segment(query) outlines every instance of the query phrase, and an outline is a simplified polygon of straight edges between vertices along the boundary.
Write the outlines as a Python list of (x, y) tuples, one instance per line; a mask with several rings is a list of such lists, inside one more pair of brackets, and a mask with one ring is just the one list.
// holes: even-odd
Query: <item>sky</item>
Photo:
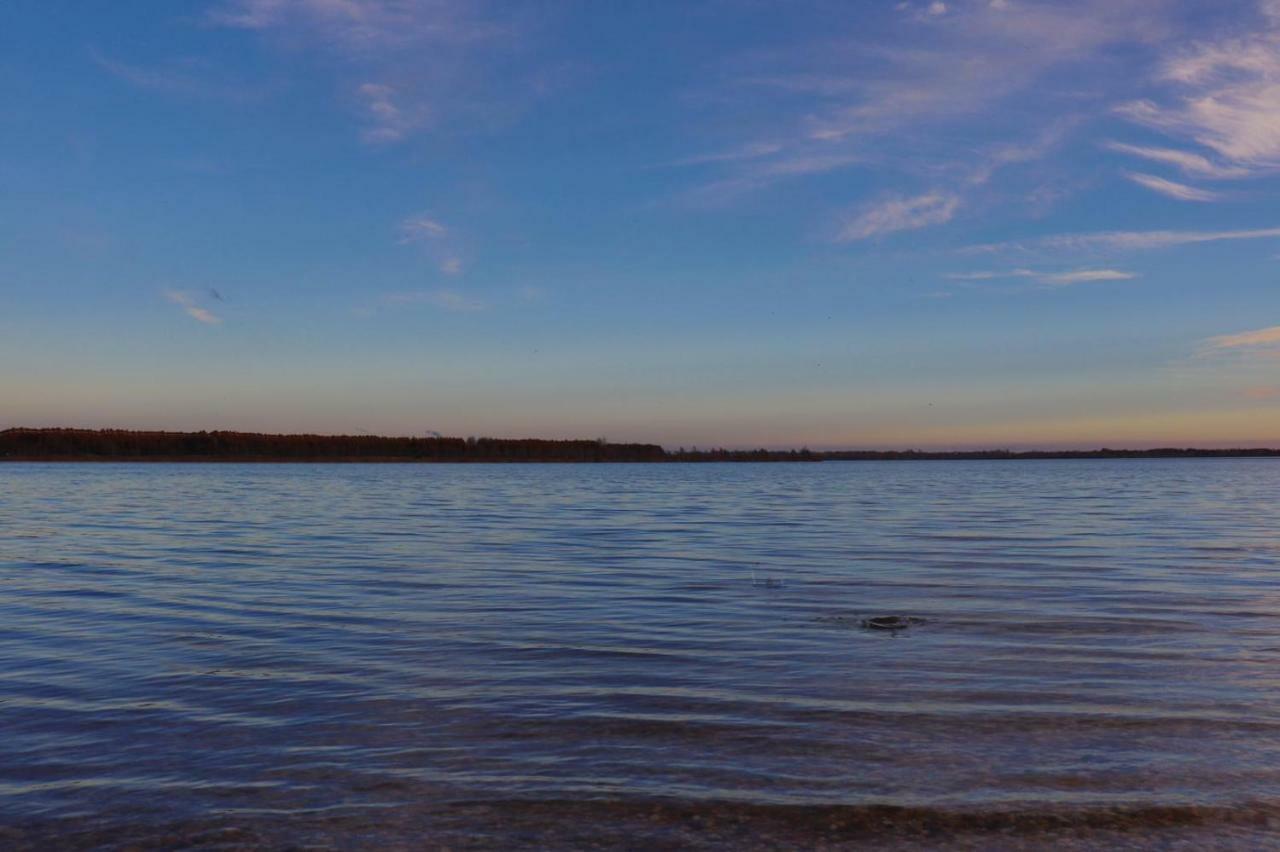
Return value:
[(679, 446), (858, 448), (1225, 446), (1280, 444), (1280, 0), (905, 0), (696, 0), (664, 2), (410, 0), (131, 0), (125, 4), (7, 0), (0, 20), (0, 425), (598, 438)]

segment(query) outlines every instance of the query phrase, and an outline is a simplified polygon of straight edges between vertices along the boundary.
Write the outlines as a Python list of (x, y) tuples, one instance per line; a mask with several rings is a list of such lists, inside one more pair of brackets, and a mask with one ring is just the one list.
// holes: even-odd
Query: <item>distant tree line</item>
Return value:
[(304, 434), (282, 435), (224, 431), (178, 432), (62, 429), (11, 429), (0, 432), (0, 458), (38, 460), (74, 459), (185, 460), (278, 460), (480, 462), (522, 462), (545, 461), (568, 462), (666, 461), (664, 448), (651, 444), (616, 444), (598, 440), (565, 440), (421, 437), (339, 436)]
[(768, 450), (764, 449), (746, 450), (736, 450), (718, 449), (700, 450), (696, 448), (688, 450), (682, 447), (678, 451), (666, 453), (668, 461), (687, 462), (771, 462), (794, 461), (821, 461), (821, 454), (812, 452), (808, 449), (796, 450)]
[(1280, 449), (1260, 448), (1215, 449), (1189, 448), (1117, 449), (1102, 448), (1094, 450), (1030, 451), (990, 450), (968, 451), (829, 451), (820, 453), (821, 458), (831, 460), (984, 460), (1057, 459), (1156, 458), (1272, 457), (1280, 457)]
[(851, 451), (684, 449), (669, 452), (657, 444), (611, 443), (604, 440), (567, 440), (430, 437), (397, 437), (299, 434), (286, 435), (220, 431), (185, 432), (17, 428), (0, 431), (0, 460), (357, 461), (478, 462), (789, 462), (793, 461), (962, 460), (1127, 458), (1278, 457), (1280, 449), (1254, 448), (1226, 449), (1167, 448), (1140, 450), (1034, 451), (985, 450), (981, 451)]

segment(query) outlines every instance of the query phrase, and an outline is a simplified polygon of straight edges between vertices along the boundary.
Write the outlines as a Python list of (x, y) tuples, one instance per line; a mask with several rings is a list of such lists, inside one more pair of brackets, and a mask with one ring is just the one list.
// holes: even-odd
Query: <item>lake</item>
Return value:
[[(772, 464), (538, 465), (0, 464), (0, 845), (16, 848), (241, 848), (786, 847), (1013, 848), (1043, 844), (1242, 849), (1280, 844), (1280, 459)], [(924, 619), (903, 631), (865, 630), (859, 621), (887, 614)]]

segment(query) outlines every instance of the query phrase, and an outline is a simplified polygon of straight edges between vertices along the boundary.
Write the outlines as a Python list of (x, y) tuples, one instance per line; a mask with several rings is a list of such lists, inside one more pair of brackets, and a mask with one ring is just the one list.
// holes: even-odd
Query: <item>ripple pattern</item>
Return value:
[[(1092, 845), (1158, 838), (1171, 848), (1274, 843), (1280, 822), (1280, 462), (1214, 459), (712, 465), (0, 465), (0, 846), (268, 846), (295, 843), (412, 848), (426, 840), (466, 849), (521, 845), (772, 846), (882, 842), (989, 847), (1048, 839)], [(925, 619), (905, 632), (861, 630), (859, 619), (889, 613)]]

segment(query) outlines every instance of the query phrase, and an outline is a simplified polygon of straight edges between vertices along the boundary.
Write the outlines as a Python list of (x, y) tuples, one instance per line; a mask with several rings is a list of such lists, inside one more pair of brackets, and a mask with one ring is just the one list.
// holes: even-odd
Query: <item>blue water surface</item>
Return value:
[[(1197, 844), (1208, 836), (1245, 847), (1274, 839), (1280, 795), (1280, 461), (1266, 459), (648, 465), (0, 464), (0, 844), (224, 843), (267, 846), (300, 837), (342, 848), (447, 840), (455, 846), (574, 845), (590, 835), (606, 845), (788, 844), (817, 838), (854, 843), (875, 830), (908, 843), (912, 827), (971, 833), (974, 846), (1070, 828)], [(893, 613), (925, 620), (899, 633), (862, 629), (860, 619)], [(729, 813), (739, 836), (689, 815)]]

